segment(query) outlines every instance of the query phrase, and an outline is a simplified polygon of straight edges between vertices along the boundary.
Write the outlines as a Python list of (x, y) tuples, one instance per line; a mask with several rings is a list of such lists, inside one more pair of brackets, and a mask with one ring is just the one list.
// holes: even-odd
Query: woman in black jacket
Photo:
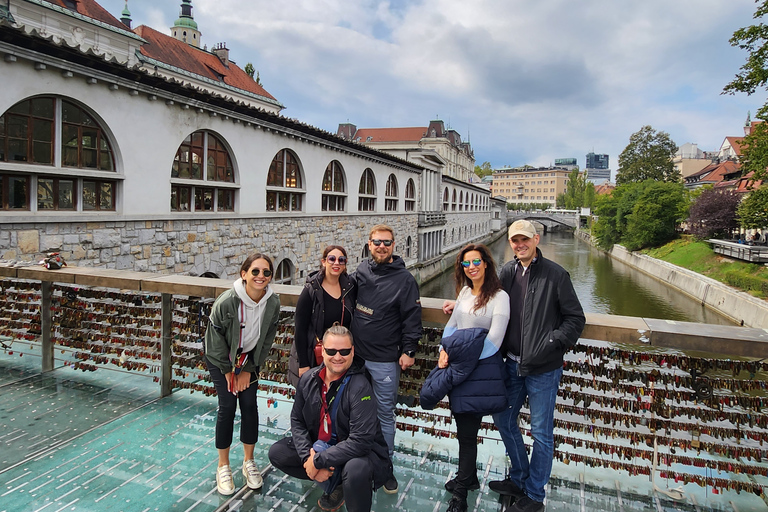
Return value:
[(295, 387), (301, 375), (322, 362), (322, 355), (320, 342), (325, 331), (336, 322), (348, 328), (351, 323), (356, 301), (356, 286), (347, 273), (347, 251), (339, 245), (329, 245), (323, 251), (320, 270), (310, 275), (297, 301), (295, 316), (294, 340), (289, 361), (288, 381)]

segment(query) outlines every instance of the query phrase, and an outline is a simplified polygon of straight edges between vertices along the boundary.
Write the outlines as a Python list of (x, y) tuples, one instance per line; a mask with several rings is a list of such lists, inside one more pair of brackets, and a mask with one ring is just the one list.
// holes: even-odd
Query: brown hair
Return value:
[(468, 244), (459, 252), (456, 259), (454, 276), (456, 284), (456, 291), (457, 295), (465, 285), (472, 288), (472, 281), (465, 274), (462, 264), (465, 254), (471, 251), (476, 251), (481, 254), (481, 258), (486, 265), (484, 281), (478, 294), (472, 311), (482, 309), (498, 291), (502, 289), (501, 283), (497, 274), (495, 261), (493, 259), (488, 248), (482, 244)]
[(370, 229), (369, 235), (369, 239), (371, 239), (374, 233), (378, 231), (388, 231), (392, 236), (393, 241), (395, 237), (393, 228), (388, 225), (384, 224), (378, 224), (374, 226)]
[(274, 277), (274, 271), (272, 259), (268, 255), (261, 253), (256, 253), (250, 254), (246, 259), (241, 266), (239, 275), (242, 277), (242, 273), (245, 272), (247, 273), (253, 262), (259, 259), (263, 259), (268, 262), (269, 269)]
[[(329, 253), (334, 250), (339, 250), (347, 260), (349, 259), (345, 248), (339, 245), (328, 245), (324, 250), (322, 254), (321, 261), (326, 259)], [(325, 275), (325, 266), (321, 264), (321, 267), (319, 272), (322, 279), (324, 279)], [(346, 265), (342, 273), (347, 273)]]

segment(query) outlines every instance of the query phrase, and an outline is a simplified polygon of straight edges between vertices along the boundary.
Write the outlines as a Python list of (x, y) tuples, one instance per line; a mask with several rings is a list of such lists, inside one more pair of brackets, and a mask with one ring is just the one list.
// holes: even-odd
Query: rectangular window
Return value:
[(224, 189), (217, 189), (217, 211), (234, 211), (234, 190)]
[(38, 178), (38, 193), (37, 191), (38, 210), (51, 210), (55, 209), (54, 200), (54, 180), (46, 178)]
[(194, 191), (195, 199), (195, 211), (213, 211), (213, 189), (209, 188), (195, 187)]
[(172, 186), (171, 195), (171, 211), (190, 211), (190, 201), (191, 191), (190, 187)]
[(410, 200), (406, 200), (405, 203), (405, 211), (410, 212), (415, 211), (415, 201)]
[(375, 207), (375, 198), (361, 197), (359, 199), (359, 203), (358, 207), (359, 211), (374, 211)]
[(393, 199), (385, 199), (385, 210), (388, 211), (397, 211), (397, 200)]
[(3, 210), (29, 210), (29, 178), (25, 176), (18, 176), (0, 175), (0, 197), (1, 205)]
[(266, 210), (269, 211), (276, 211), (277, 195), (277, 194), (278, 193), (269, 191), (268, 193), (267, 191), (266, 204)]

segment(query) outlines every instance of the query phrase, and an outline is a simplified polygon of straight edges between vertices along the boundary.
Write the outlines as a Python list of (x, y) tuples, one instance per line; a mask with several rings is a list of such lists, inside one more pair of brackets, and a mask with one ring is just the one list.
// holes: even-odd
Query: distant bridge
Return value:
[(543, 226), (543, 234), (546, 234), (548, 230), (552, 230), (563, 226), (574, 229), (578, 226), (579, 220), (578, 214), (569, 213), (565, 214), (561, 213), (533, 212), (524, 212), (508, 211), (507, 220), (507, 226), (518, 220), (523, 219), (538, 223)]

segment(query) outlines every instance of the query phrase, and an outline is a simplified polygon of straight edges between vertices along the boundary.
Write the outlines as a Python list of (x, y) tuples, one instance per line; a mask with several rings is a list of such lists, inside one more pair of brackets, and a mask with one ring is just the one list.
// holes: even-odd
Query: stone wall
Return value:
[(287, 216), (276, 218), (234, 218), (106, 222), (5, 224), (0, 232), (0, 259), (12, 262), (38, 262), (46, 252), (60, 251), (65, 260), (78, 266), (195, 275), (210, 271), (222, 277), (235, 276), (240, 265), (247, 255), (258, 250), (272, 256), (276, 264), (288, 258), (294, 270), (294, 284), (302, 283), (308, 271), (318, 268), (322, 249), (329, 244), (339, 244), (346, 248), (350, 257), (349, 269), (353, 270), (361, 260), (370, 227), (383, 221), (395, 229), (396, 254), (404, 254), (404, 240), (412, 233), (412, 258), (405, 261), (409, 266), (415, 263), (418, 252), (417, 214), (379, 216), (372, 215)]

